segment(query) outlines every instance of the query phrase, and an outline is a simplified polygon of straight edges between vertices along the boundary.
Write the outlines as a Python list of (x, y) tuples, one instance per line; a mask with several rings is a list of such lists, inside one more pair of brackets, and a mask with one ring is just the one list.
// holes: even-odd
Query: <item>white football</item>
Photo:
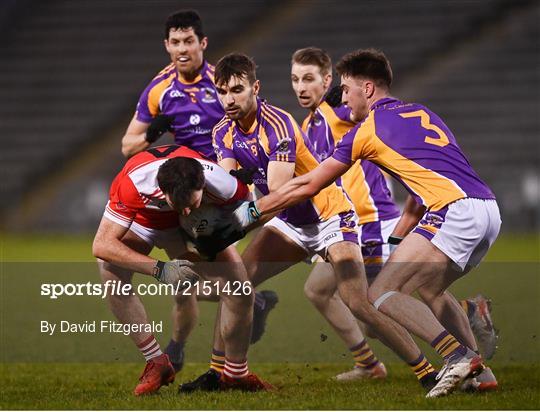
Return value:
[(202, 206), (194, 210), (187, 216), (180, 216), (180, 224), (182, 228), (190, 237), (195, 238), (199, 236), (208, 236), (212, 234), (214, 230), (222, 221), (223, 217), (223, 213), (221, 209), (213, 205), (202, 205)]

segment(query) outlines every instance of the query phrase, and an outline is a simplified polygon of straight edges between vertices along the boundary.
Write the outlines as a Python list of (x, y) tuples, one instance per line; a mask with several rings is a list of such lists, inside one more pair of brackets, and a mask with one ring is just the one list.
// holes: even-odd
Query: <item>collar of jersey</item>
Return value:
[(192, 85), (202, 80), (203, 74), (207, 68), (207, 62), (203, 59), (203, 64), (199, 73), (193, 81), (189, 82), (185, 80), (182, 79), (180, 73), (177, 72), (177, 77), (176, 77), (179, 82), (184, 85)]
[(393, 97), (385, 97), (378, 100), (372, 105), (371, 110), (373, 110), (384, 105), (391, 103), (398, 102), (399, 100)]

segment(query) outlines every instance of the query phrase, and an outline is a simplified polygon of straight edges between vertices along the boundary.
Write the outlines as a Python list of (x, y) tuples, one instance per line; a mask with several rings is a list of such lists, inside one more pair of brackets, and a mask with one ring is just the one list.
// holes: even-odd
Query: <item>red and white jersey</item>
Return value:
[(110, 188), (109, 199), (104, 213), (104, 217), (125, 227), (129, 227), (133, 221), (147, 228), (154, 229), (165, 229), (174, 227), (179, 225), (179, 214), (169, 207), (162, 192), (158, 186), (157, 177), (159, 167), (169, 159), (177, 157), (185, 157), (194, 158), (202, 164), (205, 177), (205, 184), (202, 202), (220, 205), (230, 204), (249, 198), (249, 190), (247, 186), (228, 173), (216, 163), (206, 159), (200, 154), (184, 146), (172, 145), (167, 145), (149, 149), (134, 156), (127, 162), (122, 170), (115, 178)]

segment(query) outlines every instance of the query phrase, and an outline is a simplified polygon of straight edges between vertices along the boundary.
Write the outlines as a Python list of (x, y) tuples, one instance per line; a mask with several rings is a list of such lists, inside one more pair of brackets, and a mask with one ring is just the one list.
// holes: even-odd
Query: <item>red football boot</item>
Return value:
[(275, 389), (271, 384), (262, 380), (256, 375), (254, 373), (250, 373), (246, 376), (242, 378), (231, 378), (227, 376), (223, 372), (220, 379), (220, 390), (226, 390), (230, 389), (247, 391), (251, 392), (262, 391), (269, 391)]
[(163, 354), (154, 358), (147, 362), (144, 370), (139, 379), (139, 383), (134, 390), (134, 394), (137, 396), (151, 394), (157, 392), (161, 386), (167, 385), (173, 382), (175, 377), (175, 372), (167, 354)]

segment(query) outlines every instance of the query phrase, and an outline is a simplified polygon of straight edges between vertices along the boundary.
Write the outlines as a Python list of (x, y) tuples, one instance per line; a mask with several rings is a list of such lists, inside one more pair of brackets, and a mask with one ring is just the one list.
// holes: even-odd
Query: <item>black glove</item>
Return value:
[(215, 232), (210, 236), (200, 236), (195, 239), (191, 239), (200, 255), (208, 259), (206, 260), (212, 261), (216, 259), (216, 255), (232, 244), (241, 239), (247, 234), (243, 231), (234, 231), (228, 234), (224, 235), (225, 231), (218, 231), (220, 232)]
[(175, 116), (163, 115), (157, 115), (152, 121), (147, 130), (145, 140), (150, 143), (154, 143), (157, 140), (166, 132), (171, 130), (171, 126)]
[(342, 90), (341, 86), (335, 86), (330, 89), (325, 98), (325, 101), (332, 107), (337, 107), (342, 105)]
[(243, 183), (247, 185), (252, 184), (253, 184), (253, 175), (259, 170), (255, 167), (254, 167), (246, 169), (242, 168), (236, 170), (232, 169), (229, 173)]

